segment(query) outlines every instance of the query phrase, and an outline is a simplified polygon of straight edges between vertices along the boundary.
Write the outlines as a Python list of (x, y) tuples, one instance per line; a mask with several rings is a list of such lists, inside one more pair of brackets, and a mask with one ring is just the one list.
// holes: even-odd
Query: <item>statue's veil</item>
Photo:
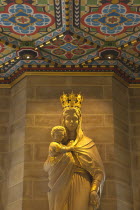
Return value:
[(77, 158), (83, 167), (84, 168), (92, 175), (96, 173), (95, 171), (99, 171), (100, 170), (103, 174), (104, 178), (100, 186), (100, 197), (101, 195), (101, 194), (105, 177), (103, 164), (100, 156), (97, 149), (95, 144), (92, 139), (89, 138), (85, 136), (82, 130), (81, 126), (82, 122), (82, 118), (80, 109), (74, 108), (66, 108), (63, 112), (62, 124), (65, 128), (65, 116), (69, 114), (69, 112), (73, 110), (73, 113), (76, 113), (77, 117), (78, 115), (79, 123), (76, 130), (76, 138), (74, 144), (75, 145), (77, 149), (75, 150)]
[(76, 131), (76, 137), (74, 145), (75, 144), (76, 146), (77, 142), (78, 142), (82, 139), (84, 135), (81, 127), (82, 122), (82, 118), (80, 109), (76, 108), (72, 107), (74, 108), (67, 108), (63, 110), (62, 119), (62, 124), (66, 129), (65, 124), (65, 116), (69, 114), (70, 111), (73, 111), (73, 114), (75, 112), (77, 116), (79, 121)]

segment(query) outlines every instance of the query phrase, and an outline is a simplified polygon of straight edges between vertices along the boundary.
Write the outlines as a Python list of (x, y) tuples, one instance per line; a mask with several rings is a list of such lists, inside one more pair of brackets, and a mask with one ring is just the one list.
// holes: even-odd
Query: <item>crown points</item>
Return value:
[(70, 94), (64, 94), (63, 92), (63, 94), (60, 98), (61, 103), (63, 108), (71, 108), (73, 107), (81, 109), (79, 108), (81, 108), (81, 104), (83, 100), (83, 96), (80, 94), (74, 94), (73, 92)]

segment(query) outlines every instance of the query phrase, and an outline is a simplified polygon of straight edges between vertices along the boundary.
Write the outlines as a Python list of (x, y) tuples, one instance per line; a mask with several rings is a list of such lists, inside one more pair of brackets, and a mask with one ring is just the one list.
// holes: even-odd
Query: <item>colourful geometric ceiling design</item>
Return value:
[(11, 48), (5, 45), (4, 43), (0, 42), (0, 60), (4, 59), (6, 55), (10, 55), (13, 51), (14, 53), (14, 49)]
[(71, 35), (65, 35), (63, 39), (56, 40), (51, 43), (45, 47), (44, 48), (46, 51), (47, 52), (51, 53), (57, 56), (58, 56), (63, 59), (77, 59), (77, 58), (82, 56), (88, 53), (88, 54), (92, 52), (93, 51), (95, 51), (97, 46), (87, 44), (86, 45), (84, 40), (76, 39), (78, 38), (74, 39)]
[[(20, 40), (23, 41), (31, 41), (37, 39), (41, 37), (50, 31), (54, 30), (62, 25), (61, 10), (60, 5), (61, 1), (59, 1), (59, 5), (54, 5), (53, 1), (49, 0), (46, 1), (42, 0), (33, 0), (35, 1), (29, 0), (30, 1), (24, 0), (1, 0), (0, 3), (0, 26), (2, 29), (3, 33), (10, 36)], [(59, 22), (55, 23), (55, 13), (57, 13), (56, 17), (58, 18), (58, 14), (59, 16)], [(59, 12), (57, 8), (57, 7), (59, 6)]]
[(131, 34), (135, 31), (139, 29), (140, 23), (140, 14), (139, 7), (133, 7), (123, 3), (117, 4), (111, 4), (107, 3), (100, 6), (97, 5), (93, 7), (93, 5), (88, 5), (88, 2), (91, 2), (87, 0), (87, 4), (84, 5), (84, 0), (83, 2), (83, 6), (81, 2), (80, 8), (81, 7), (86, 7), (84, 11), (81, 10), (81, 23), (78, 27), (84, 30), (86, 30), (91, 34), (93, 34), (98, 37), (102, 38), (109, 41), (115, 41), (121, 38)]
[(128, 47), (124, 48), (123, 52), (124, 51), (127, 53), (131, 53), (132, 56), (137, 58), (138, 60), (140, 57), (140, 42), (137, 42), (133, 45), (129, 46), (129, 49)]
[(10, 32), (21, 35), (32, 35), (37, 33), (40, 29), (41, 28), (46, 28), (53, 25), (55, 21), (54, 17), (52, 15), (45, 13), (36, 11), (36, 9), (35, 7), (23, 4), (10, 4), (5, 7), (5, 11), (0, 14), (0, 26), (4, 28), (9, 28)]
[(63, 33), (65, 34), (58, 39), (53, 40), (47, 44), (43, 47), (42, 48), (42, 54), (45, 58), (46, 56), (46, 55), (50, 54), (50, 56), (54, 56), (57, 58), (53, 59), (53, 60), (58, 63), (64, 64), (68, 64), (74, 65), (78, 64), (88, 59), (90, 59), (96, 56), (97, 54), (97, 49), (99, 49), (101, 47), (96, 44), (97, 43), (91, 42), (82, 37), (77, 36), (71, 33)]
[(140, 70), (140, 0), (66, 0), (0, 0), (0, 84), (9, 84), (25, 72), (68, 72), (113, 72), (126, 81), (131, 84), (139, 84)]
[(115, 4), (109, 5), (111, 4), (106, 4), (99, 8), (99, 9), (95, 14), (95, 11), (84, 15), (81, 19), (83, 25), (84, 25), (90, 29), (98, 28), (95, 30), (100, 33), (104, 35), (111, 36), (109, 35), (115, 36), (119, 34), (121, 34), (125, 32), (131, 27), (135, 27), (140, 25), (140, 13), (133, 12), (129, 11), (129, 7), (125, 5), (121, 4)]

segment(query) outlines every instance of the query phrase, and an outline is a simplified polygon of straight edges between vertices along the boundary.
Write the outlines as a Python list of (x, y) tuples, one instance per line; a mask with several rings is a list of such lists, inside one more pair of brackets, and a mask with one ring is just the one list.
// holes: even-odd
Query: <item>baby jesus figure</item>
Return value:
[[(58, 202), (60, 201), (59, 194), (59, 190), (60, 190), (64, 191), (64, 195), (69, 188), (70, 184), (69, 180), (70, 180), (74, 170), (74, 161), (75, 163), (73, 156), (71, 152), (71, 151), (75, 150), (73, 145), (74, 141), (69, 142), (68, 146), (65, 146), (63, 143), (66, 137), (67, 137), (65, 128), (62, 126), (56, 126), (52, 128), (51, 135), (53, 139), (49, 146), (49, 152), (48, 157), (44, 164), (44, 169), (48, 174), (49, 181), (48, 184), (48, 189), (49, 187), (48, 193), (48, 197), (51, 202), (49, 203), (50, 207), (54, 205), (54, 203), (58, 198)], [(66, 198), (61, 197), (61, 201), (62, 200)], [(65, 186), (69, 187), (65, 189), (64, 186)], [(65, 180), (64, 182), (64, 178), (65, 176)], [(60, 183), (62, 183), (61, 187)]]
[[(55, 203), (59, 204), (59, 209), (63, 209), (63, 204), (65, 203), (67, 204), (69, 193), (71, 189), (71, 181), (75, 174), (78, 174), (80, 177), (80, 174), (85, 174), (85, 171), (88, 171), (90, 166), (91, 175), (94, 171), (96, 166), (96, 155), (93, 154), (91, 149), (94, 145), (93, 141), (92, 140), (88, 140), (84, 142), (82, 141), (77, 143), (73, 140), (71, 141), (66, 145), (64, 145), (67, 138), (67, 134), (65, 128), (62, 126), (56, 126), (52, 128), (51, 135), (53, 139), (49, 146), (49, 154), (47, 159), (44, 164), (44, 170), (49, 173), (48, 174), (49, 181), (48, 184), (49, 189), (48, 192), (49, 205), (50, 209), (54, 209), (54, 205)], [(89, 205), (88, 209), (92, 209), (93, 210), (93, 205)], [(89, 180), (91, 178), (90, 174), (89, 176)]]
[[(49, 156), (52, 161), (56, 159), (58, 155), (59, 156), (61, 154), (68, 152), (73, 151), (74, 147), (72, 146), (67, 146), (63, 145), (63, 141), (66, 137), (66, 129), (62, 126), (56, 126), (52, 128), (51, 135), (53, 139), (53, 142), (50, 143), (49, 148)], [(70, 145), (72, 145), (72, 141), (73, 142), (72, 140), (69, 144)]]

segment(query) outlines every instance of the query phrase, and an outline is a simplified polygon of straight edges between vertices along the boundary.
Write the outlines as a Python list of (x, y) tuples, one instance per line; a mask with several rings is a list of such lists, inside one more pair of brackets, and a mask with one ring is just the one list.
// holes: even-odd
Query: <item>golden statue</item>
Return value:
[(48, 172), (49, 178), (49, 190), (48, 194), (49, 206), (49, 210), (94, 210), (98, 209), (100, 202), (101, 195), (105, 178), (104, 168), (99, 154), (93, 140), (85, 136), (81, 128), (81, 123), (82, 119), (81, 114), (81, 105), (83, 98), (80, 94), (76, 95), (72, 93), (68, 95), (63, 94), (60, 99), (62, 104), (63, 109), (63, 113), (62, 126), (55, 126), (52, 130), (51, 134), (53, 138), (53, 143), (52, 141), (49, 147), (49, 154), (47, 159), (44, 165), (44, 170)]

